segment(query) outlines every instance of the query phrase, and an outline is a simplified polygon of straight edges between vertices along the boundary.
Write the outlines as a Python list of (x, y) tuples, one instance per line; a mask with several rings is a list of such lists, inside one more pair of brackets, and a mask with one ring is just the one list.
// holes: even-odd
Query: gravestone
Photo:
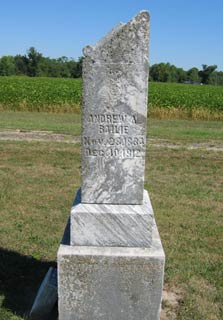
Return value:
[(46, 275), (43, 280), (35, 298), (29, 317), (33, 320), (40, 320), (48, 319), (50, 314), (52, 311), (56, 303), (57, 299), (57, 269), (50, 267)]
[(89, 319), (152, 320), (159, 319), (164, 271), (165, 258), (155, 221), (148, 192), (144, 190), (144, 181), (148, 84), (148, 56), (149, 16), (146, 11), (142, 11), (127, 24), (120, 24), (94, 46), (88, 46), (84, 49), (83, 78), (82, 141), (82, 185), (76, 195), (62, 242), (58, 251), (58, 296), (59, 320)]
[(94, 46), (87, 46), (84, 50), (85, 59), (83, 65), (83, 94), (82, 117), (82, 186), (81, 190), (83, 203), (139, 204), (143, 202), (144, 173), (145, 161), (146, 131), (148, 84), (148, 16), (147, 12), (142, 12), (127, 24), (121, 24)]

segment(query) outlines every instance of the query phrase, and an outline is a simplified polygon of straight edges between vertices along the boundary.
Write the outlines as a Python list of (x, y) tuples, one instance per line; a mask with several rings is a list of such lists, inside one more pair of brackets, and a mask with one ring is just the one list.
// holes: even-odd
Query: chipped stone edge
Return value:
[[(99, 40), (97, 41), (95, 45), (86, 45), (83, 49), (82, 51), (84, 56), (87, 57), (91, 57), (95, 50), (101, 47), (108, 41), (117, 33), (124, 27), (129, 24), (134, 22), (137, 19), (141, 17), (141, 15), (145, 15), (146, 14), (148, 18), (149, 23), (150, 21), (150, 15), (148, 11), (146, 10), (141, 10), (137, 15), (132, 18), (129, 22), (125, 23), (121, 22), (118, 24), (113, 28), (103, 37)], [(110, 62), (109, 64), (111, 64)]]

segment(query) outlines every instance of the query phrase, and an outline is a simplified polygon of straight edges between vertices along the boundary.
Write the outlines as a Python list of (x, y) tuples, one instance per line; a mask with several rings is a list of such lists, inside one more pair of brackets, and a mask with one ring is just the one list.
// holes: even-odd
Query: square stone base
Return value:
[(152, 244), (150, 248), (110, 247), (76, 246), (61, 244), (58, 253), (58, 288), (59, 320), (158, 320), (159, 318), (163, 283), (165, 255), (162, 246), (156, 225), (153, 225), (153, 231)]

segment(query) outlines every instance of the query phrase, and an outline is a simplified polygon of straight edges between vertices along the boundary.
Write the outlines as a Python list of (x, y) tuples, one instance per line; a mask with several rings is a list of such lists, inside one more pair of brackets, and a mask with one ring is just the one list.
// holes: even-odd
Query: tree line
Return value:
[(204, 84), (219, 85), (223, 85), (223, 71), (216, 71), (218, 65), (209, 65), (203, 64), (201, 70), (195, 67), (192, 68), (186, 71), (182, 69), (168, 63), (158, 63), (160, 64), (155, 64), (150, 67), (150, 81), (163, 82), (188, 83), (195, 84)]
[[(48, 57), (45, 57), (33, 47), (28, 50), (26, 55), (4, 56), (0, 58), (0, 76), (23, 75), (33, 77), (39, 76), (40, 77), (53, 77), (74, 78), (78, 78), (82, 76), (82, 63), (83, 57), (81, 57), (76, 61), (63, 56), (57, 59), (53, 59)], [(189, 83), (194, 84), (201, 84), (223, 85), (223, 71), (216, 71), (217, 67), (216, 65), (207, 65), (203, 64), (201, 70), (195, 67), (192, 68), (186, 71), (183, 69), (169, 63), (161, 63), (157, 64), (153, 64), (150, 68), (150, 81), (161, 82)]]
[(67, 57), (63, 56), (57, 59), (53, 59), (48, 57), (45, 57), (40, 53), (33, 47), (28, 50), (26, 55), (4, 56), (0, 58), (0, 76), (23, 75), (33, 77), (52, 77), (73, 78), (77, 78), (81, 77), (82, 73), (82, 57), (76, 61), (73, 59), (68, 59)]

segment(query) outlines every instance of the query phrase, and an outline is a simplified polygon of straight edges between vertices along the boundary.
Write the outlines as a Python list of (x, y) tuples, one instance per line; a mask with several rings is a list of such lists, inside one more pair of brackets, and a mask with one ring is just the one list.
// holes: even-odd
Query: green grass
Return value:
[(48, 113), (26, 112), (0, 112), (0, 130), (4, 129), (8, 129), (33, 130), (46, 130), (51, 131), (55, 133), (60, 133), (67, 134), (80, 135), (81, 125), (81, 116), (77, 114), (61, 114)]
[[(165, 284), (170, 290), (180, 290), (182, 296), (177, 315), (177, 320), (223, 319), (222, 303), (223, 299), (223, 216), (222, 205), (223, 183), (223, 152), (214, 152), (198, 150), (187, 151), (183, 147), (185, 141), (219, 141), (222, 137), (222, 122), (186, 121), (166, 121), (150, 120), (150, 136), (164, 138), (174, 143), (182, 143), (182, 149), (173, 150), (167, 149), (159, 149), (150, 145), (147, 151), (145, 178), (145, 186), (150, 194), (159, 230), (166, 255)], [(23, 142), (1, 141), (0, 146), (0, 203), (1, 209), (0, 222), (1, 228), (0, 247), (0, 319), (9, 320), (25, 319), (41, 280), (50, 265), (55, 265), (58, 246), (63, 232), (75, 192), (80, 184), (80, 145), (54, 142)], [(54, 132), (72, 133), (72, 128), (79, 134), (74, 118), (70, 123), (68, 115), (41, 115), (46, 119), (43, 128), (40, 120), (35, 122), (35, 114), (25, 119), (25, 113), (23, 118), (16, 122), (14, 129), (20, 124), (26, 128), (47, 130), (48, 126)], [(8, 113), (4, 121), (13, 124)], [(59, 124), (58, 132), (55, 122)], [(5, 128), (11, 125), (0, 125)]]
[(16, 143), (0, 142), (0, 149), (1, 158), (0, 165), (0, 198), (1, 208), (0, 223), (1, 227), (0, 254), (0, 319), (14, 319), (12, 314), (19, 314), (22, 320), (30, 309), (39, 285), (50, 265), (55, 265), (57, 250), (71, 206), (75, 190), (80, 186), (80, 157), (78, 144), (71, 147), (66, 144), (40, 143)]
[(164, 119), (162, 120), (152, 119), (148, 119), (148, 137), (152, 137), (162, 139), (166, 139), (175, 142), (179, 141), (186, 142), (210, 142), (214, 140), (219, 142), (223, 141), (223, 121), (203, 121), (199, 120), (195, 121), (189, 120), (168, 120)]
[(223, 216), (222, 205), (223, 183), (223, 154), (219, 152), (174, 150), (158, 150), (151, 147), (147, 157), (146, 178), (146, 187), (150, 193), (166, 256), (165, 281), (169, 288), (182, 288), (183, 298), (177, 319), (222, 319), (223, 313), (222, 307), (223, 291), (223, 264), (222, 260), (223, 248)]
[[(68, 112), (80, 114), (82, 79), (41, 78), (17, 77), (13, 77), (0, 77), (0, 110), (9, 111), (20, 111), (53, 112), (61, 113)], [(153, 117), (162, 118), (174, 118), (218, 120), (223, 120), (223, 86), (206, 86), (166, 83), (149, 83), (149, 112)]]

